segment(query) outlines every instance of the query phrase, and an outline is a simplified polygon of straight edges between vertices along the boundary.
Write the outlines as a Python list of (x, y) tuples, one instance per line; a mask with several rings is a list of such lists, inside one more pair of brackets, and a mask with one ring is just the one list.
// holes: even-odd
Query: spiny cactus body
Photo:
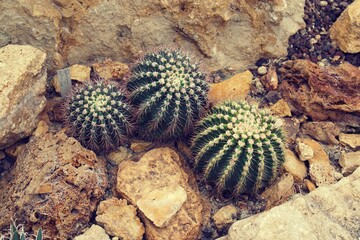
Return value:
[[(31, 239), (27, 237), (28, 234), (24, 231), (24, 227), (21, 225), (16, 226), (15, 222), (14, 222), (10, 224), (10, 231), (5, 235), (7, 236), (0, 236), (0, 240), (28, 240)], [(42, 240), (43, 238), (43, 233), (42, 228), (40, 228), (37, 233), (35, 238), (31, 238), (37, 240)]]
[(132, 115), (130, 106), (126, 101), (124, 93), (119, 90), (117, 84), (113, 82), (98, 82), (92, 83), (88, 83), (80, 86), (69, 96), (66, 107), (66, 122), (69, 127), (69, 131), (72, 136), (79, 140), (82, 145), (96, 152), (108, 151), (116, 148), (125, 142), (127, 136), (131, 133), (132, 127), (131, 119)]
[(169, 50), (163, 50), (158, 52), (147, 54), (133, 69), (133, 75), (127, 86), (131, 94), (130, 99), (131, 103), (134, 104), (138, 111), (136, 116), (139, 129), (140, 136), (146, 140), (163, 141), (172, 140), (188, 134), (195, 122), (200, 118), (200, 114), (205, 106), (207, 102), (208, 85), (204, 80), (206, 75), (199, 71), (199, 64), (192, 64), (188, 56), (183, 56), (179, 50), (167, 51)]
[(276, 118), (270, 115), (264, 110), (260, 110), (255, 106), (250, 106), (245, 102), (227, 102), (214, 107), (209, 115), (200, 121), (196, 130), (197, 134), (194, 138), (192, 144), (192, 149), (195, 159), (195, 170), (203, 175), (206, 180), (215, 184), (219, 191), (227, 190), (231, 191), (234, 195), (245, 192), (248, 193), (254, 193), (262, 187), (267, 185), (277, 174), (278, 169), (284, 160), (283, 145), (283, 136), (282, 131)]

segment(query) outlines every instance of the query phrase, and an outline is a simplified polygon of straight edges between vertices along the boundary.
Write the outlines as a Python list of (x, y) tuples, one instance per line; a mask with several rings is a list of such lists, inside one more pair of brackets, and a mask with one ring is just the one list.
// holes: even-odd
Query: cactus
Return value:
[[(29, 238), (27, 238), (27, 232), (26, 234), (22, 225), (20, 225), (16, 226), (15, 222), (13, 221), (10, 225), (10, 231), (5, 235), (7, 236), (0, 236), (0, 240), (29, 240)], [(39, 228), (39, 229), (36, 235), (35, 240), (42, 240), (43, 238), (43, 233), (42, 228)]]
[(205, 81), (205, 74), (199, 71), (199, 64), (192, 64), (189, 57), (184, 55), (178, 50), (162, 50), (158, 52), (146, 54), (142, 61), (138, 62), (132, 70), (133, 74), (128, 83), (127, 87), (130, 92), (130, 101), (137, 109), (136, 117), (141, 138), (152, 141), (163, 141), (174, 140), (182, 136), (189, 134), (196, 121), (200, 118), (201, 113), (207, 103), (207, 99), (208, 85)]
[(200, 121), (196, 130), (196, 135), (193, 139), (191, 148), (194, 154), (195, 160), (195, 169), (198, 173), (202, 174), (207, 181), (215, 184), (218, 191), (230, 190), (235, 196), (241, 193), (256, 193), (261, 188), (267, 185), (277, 176), (277, 172), (284, 160), (284, 153), (283, 134), (279, 122), (280, 120), (270, 115), (264, 110), (260, 110), (255, 106), (250, 106), (245, 102), (227, 102), (214, 107), (209, 115)]
[(126, 137), (131, 133), (133, 128), (132, 123), (132, 115), (130, 106), (127, 102), (124, 93), (120, 91), (116, 83), (112, 82), (99, 81), (81, 85), (76, 88), (68, 98), (66, 106), (66, 122), (69, 127), (69, 134), (79, 140), (82, 145), (98, 153), (102, 151), (106, 152), (114, 149), (125, 142)]

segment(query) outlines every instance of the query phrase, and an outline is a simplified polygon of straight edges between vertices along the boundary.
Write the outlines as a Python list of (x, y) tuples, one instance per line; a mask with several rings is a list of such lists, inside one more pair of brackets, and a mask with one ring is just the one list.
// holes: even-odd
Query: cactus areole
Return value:
[(257, 192), (260, 188), (265, 186), (277, 176), (278, 170), (284, 160), (283, 141), (283, 135), (278, 119), (270, 115), (264, 110), (260, 110), (255, 106), (250, 106), (245, 102), (227, 102), (214, 107), (209, 115), (200, 121), (196, 130), (196, 134), (192, 143), (192, 149), (195, 159), (195, 170), (203, 175), (208, 182), (214, 183), (219, 191), (229, 190), (235, 195), (242, 193), (252, 193)]
[(125, 141), (127, 137), (131, 132), (132, 127), (131, 120), (132, 116), (129, 105), (126, 101), (124, 94), (118, 88), (116, 83), (110, 82), (96, 82), (82, 85), (76, 88), (68, 98), (66, 109), (66, 122), (69, 127), (69, 131), (72, 136), (79, 140), (82, 145), (96, 152), (106, 152), (116, 148)]
[(163, 141), (174, 140), (189, 133), (196, 121), (200, 118), (200, 114), (204, 108), (207, 102), (208, 85), (204, 80), (206, 75), (199, 71), (199, 66), (190, 62), (189, 56), (185, 56), (178, 50), (163, 50), (158, 52), (145, 55), (144, 59), (138, 62), (132, 70), (133, 76), (129, 81), (127, 86), (130, 93), (130, 101), (137, 109), (136, 117), (139, 128), (139, 136), (144, 139), (154, 141)]

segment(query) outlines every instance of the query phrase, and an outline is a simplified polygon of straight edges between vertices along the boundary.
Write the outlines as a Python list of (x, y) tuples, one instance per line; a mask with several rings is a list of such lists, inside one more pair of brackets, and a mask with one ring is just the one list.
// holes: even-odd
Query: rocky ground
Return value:
[[(269, 109), (283, 120), (286, 134), (286, 160), (276, 182), (256, 195), (233, 196), (226, 192), (218, 195), (212, 186), (206, 184), (194, 175), (191, 169), (192, 157), (189, 147), (189, 139), (155, 146), (151, 143), (133, 139), (128, 144), (109, 154), (100, 156), (84, 148), (75, 139), (67, 137), (62, 125), (60, 87), (58, 76), (52, 74), (44, 52), (29, 46), (6, 46), (0, 49), (0, 70), (3, 64), (4, 83), (16, 80), (16, 84), (0, 85), (0, 97), (2, 92), (11, 95), (11, 99), (0, 98), (4, 106), (11, 106), (0, 111), (0, 195), (0, 228), (6, 230), (11, 218), (15, 218), (31, 232), (41, 227), (50, 239), (203, 239), (325, 239), (360, 239), (360, 195), (360, 161), (360, 44), (359, 17), (360, 1), (344, 1), (338, 0), (316, 1), (305, 0), (304, 5), (304, 27), (291, 36), (281, 37), (288, 39), (287, 56), (275, 57), (260, 52), (245, 71), (235, 64), (231, 67), (220, 68), (225, 60), (210, 61), (211, 57), (204, 61), (213, 67), (208, 80), (212, 85), (209, 93), (210, 107), (224, 100), (246, 100)], [(107, 60), (82, 65), (76, 64), (71, 65), (71, 78), (74, 84), (81, 84), (94, 76), (116, 80), (122, 84), (129, 71), (129, 64)], [(204, 53), (218, 43), (199, 31), (198, 44)], [(181, 36), (194, 34), (201, 25), (192, 28), (190, 22), (184, 22)], [(225, 50), (227, 60), (232, 63), (240, 60)], [(174, 15), (167, 16), (168, 24), (181, 14), (173, 10)], [(70, 62), (77, 58), (68, 45)], [(245, 7), (249, 16), (253, 16), (252, 23), (257, 23), (251, 10)], [(284, 8), (280, 0), (273, 9)], [(221, 21), (226, 22), (227, 15), (220, 15)], [(243, 11), (231, 4), (232, 11)], [(335, 23), (345, 10), (341, 22)], [(247, 6), (250, 1), (239, 1)], [(244, 57), (242, 66), (248, 66)], [(182, 11), (189, 11), (185, 4)], [(262, 24), (256, 31), (262, 32)], [(210, 36), (214, 29), (209, 28)], [(263, 40), (257, 39), (255, 45)], [(80, 26), (84, 23), (77, 19)], [(49, 56), (57, 55), (56, 51)], [(165, 194), (169, 201), (164, 200)]]

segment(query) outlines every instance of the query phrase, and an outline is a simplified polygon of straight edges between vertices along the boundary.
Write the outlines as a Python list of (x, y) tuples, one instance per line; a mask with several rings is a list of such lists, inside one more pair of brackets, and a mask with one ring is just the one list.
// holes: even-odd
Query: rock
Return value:
[(360, 210), (360, 191), (359, 187), (360, 175), (360, 168), (351, 175), (345, 178), (333, 185), (322, 186), (315, 190), (304, 196), (298, 195), (288, 202), (256, 215), (241, 220), (234, 223), (230, 228), (227, 236), (222, 239), (226, 240), (242, 240), (255, 239), (260, 240), (275, 239), (279, 240), (298, 239), (340, 239), (357, 240), (360, 236), (359, 228)]
[(212, 217), (213, 221), (214, 221), (215, 225), (218, 229), (222, 229), (223, 228), (229, 224), (235, 222), (237, 218), (237, 209), (234, 205), (230, 204), (231, 205), (227, 205), (219, 209)]
[(37, 127), (33, 133), (32, 135), (35, 137), (39, 137), (49, 132), (49, 127), (47, 123), (45, 121), (41, 120), (40, 120), (37, 125)]
[(132, 157), (132, 153), (126, 148), (122, 146), (120, 146), (117, 150), (112, 152), (107, 155), (107, 157), (110, 161), (112, 164), (117, 165), (121, 163), (123, 161), (128, 160)]
[(219, 83), (211, 84), (210, 87), (208, 96), (209, 98), (209, 102), (214, 105), (218, 103), (230, 100), (236, 101), (239, 100), (244, 100), (250, 91), (250, 87), (252, 80), (253, 76), (249, 70), (238, 74), (224, 81)]
[(136, 203), (140, 211), (158, 227), (161, 228), (166, 227), (173, 218), (177, 213), (187, 199), (187, 195), (185, 189), (178, 185), (178, 186), (174, 185), (174, 186), (155, 189), (149, 192), (145, 195), (140, 198)]
[(25, 45), (8, 45), (0, 49), (0, 107), (0, 149), (3, 149), (13, 144), (23, 138), (30, 136), (32, 132), (36, 127), (39, 120), (38, 116), (45, 106), (46, 100), (44, 95), (47, 75), (45, 67), (45, 62), (46, 54), (43, 52), (33, 47)]
[(319, 67), (318, 65), (307, 60), (286, 61), (280, 70), (282, 81), (279, 87), (283, 98), (289, 105), (293, 114), (304, 114), (312, 118), (313, 121), (324, 121), (329, 120), (354, 127), (360, 127), (360, 96), (358, 93), (360, 90), (360, 69), (347, 63), (343, 63), (338, 66)]
[(109, 236), (105, 233), (105, 230), (101, 227), (97, 225), (93, 224), (91, 227), (82, 234), (78, 236), (75, 237), (74, 240), (110, 240)]
[(100, 203), (97, 210), (96, 222), (105, 229), (106, 233), (109, 235), (118, 237), (124, 240), (142, 240), (145, 231), (143, 225), (140, 221), (136, 214), (136, 209), (133, 205), (128, 205), (126, 200), (114, 198), (110, 198), (101, 202)]
[(1, 150), (0, 151), (0, 160), (5, 159), (6, 156), (5, 151)]
[(360, 147), (360, 134), (340, 134), (339, 137), (340, 142), (351, 147), (351, 148), (355, 149), (359, 147)]
[(324, 7), (328, 5), (328, 2), (326, 1), (320, 1), (319, 4), (320, 6)]
[(136, 140), (131, 142), (130, 148), (133, 152), (138, 153), (146, 151), (148, 147), (152, 144), (152, 142)]
[[(327, 154), (321, 145), (316, 141), (312, 139), (308, 138), (298, 138), (297, 140), (297, 144), (304, 144), (311, 148), (313, 153), (312, 156), (313, 154), (312, 158), (308, 159), (306, 160), (308, 160), (310, 164), (317, 162), (321, 162), (325, 164), (330, 164), (330, 160)], [(310, 152), (306, 155), (310, 155), (311, 154)], [(306, 153), (302, 153), (305, 155), (307, 154)]]
[(70, 67), (70, 76), (72, 80), (77, 80), (75, 81), (83, 82), (90, 81), (90, 74), (91, 68), (88, 66), (76, 64)]
[(99, 63), (96, 63), (92, 65), (95, 73), (101, 78), (106, 80), (113, 79), (121, 79), (126, 74), (129, 72), (129, 66), (121, 62), (114, 62), (108, 59), (103, 62)]
[(270, 107), (271, 112), (276, 115), (280, 117), (284, 117), (291, 116), (291, 111), (289, 105), (282, 99), (281, 99), (278, 101)]
[(267, 72), (267, 67), (266, 66), (262, 66), (258, 68), (257, 71), (259, 75), (265, 75)]
[(188, 184), (188, 176), (180, 166), (180, 160), (178, 154), (169, 148), (158, 148), (147, 152), (138, 162), (128, 161), (124, 161), (120, 163), (117, 178), (117, 183), (116, 187), (118, 192), (127, 199), (136, 207), (139, 200), (142, 199), (152, 192), (164, 188), (181, 186), (186, 191), (187, 199), (182, 205), (180, 209), (170, 221), (166, 227), (159, 228), (155, 225), (143, 214), (140, 215), (145, 225), (147, 239), (151, 240), (184, 239), (196, 239), (200, 232), (200, 228), (202, 221), (202, 214), (203, 208), (202, 201), (198, 192), (194, 191)]
[(343, 153), (342, 153), (339, 160), (339, 164), (341, 165), (342, 169), (342, 174), (346, 176), (350, 174), (356, 170), (360, 165), (360, 151), (355, 152)]
[(360, 31), (359, 27), (360, 23), (360, 0), (355, 0), (344, 10), (340, 16), (335, 22), (330, 29), (330, 37), (332, 41), (336, 42), (341, 50), (348, 53), (360, 53), (360, 44), (359, 40), (360, 36)]
[(267, 210), (275, 206), (277, 206), (287, 201), (291, 196), (295, 194), (294, 187), (294, 180), (293, 175), (289, 174), (288, 175), (284, 175), (279, 179), (277, 183), (271, 186), (267, 189), (261, 194), (261, 197), (267, 200), (266, 206), (266, 210)]
[(20, 152), (26, 147), (25, 143), (21, 142), (18, 142), (14, 144), (9, 147), (8, 146), (5, 150), (6, 155), (14, 159), (16, 159)]
[[(170, 2), (145, 0), (123, 1), (119, 2), (115, 0), (104, 1), (50, 0), (40, 0), (35, 3), (17, 0), (2, 0), (2, 9), (0, 17), (0, 25), (8, 27), (3, 29), (3, 34), (13, 43), (28, 44), (39, 47), (49, 53), (48, 60), (48, 66), (54, 69), (63, 67), (67, 63), (72, 64), (100, 60), (107, 58), (128, 62), (134, 58), (142, 55), (142, 51), (167, 46), (188, 48), (193, 54), (201, 59), (213, 71), (226, 67), (239, 68), (245, 69), (261, 57), (279, 57), (287, 55), (288, 38), (300, 29), (306, 27), (303, 19), (305, 1), (275, 1), (263, 2), (243, 0), (238, 1), (226, 0), (219, 2), (211, 2), (204, 0), (197, 0), (188, 2), (176, 1)], [(18, 27), (18, 22), (25, 22), (26, 26)]]
[(316, 189), (316, 185), (310, 180), (308, 179), (304, 179), (304, 183), (307, 188), (309, 191), (310, 192), (315, 190)]
[(314, 155), (314, 152), (312, 148), (308, 145), (302, 142), (297, 142), (296, 148), (296, 152), (297, 152), (301, 161), (304, 161), (312, 159)]
[(295, 143), (296, 137), (299, 131), (300, 127), (300, 121), (296, 118), (284, 118), (284, 125), (283, 127), (285, 135), (286, 133), (286, 137), (285, 139), (287, 144), (291, 144)]
[(340, 130), (338, 126), (332, 122), (306, 122), (302, 125), (301, 130), (302, 134), (305, 134), (310, 136), (320, 142), (328, 144), (338, 144), (338, 140), (336, 139), (339, 135), (340, 134)]
[(295, 153), (288, 149), (285, 149), (285, 161), (282, 166), (283, 166), (285, 170), (293, 176), (295, 181), (298, 182), (302, 182), (305, 177), (306, 177), (307, 173), (307, 169), (304, 162), (300, 161), (296, 155), (295, 154)]
[(7, 228), (12, 218), (16, 218), (18, 222), (26, 223), (34, 227), (42, 227), (47, 237), (54, 240), (70, 239), (87, 226), (100, 199), (104, 195), (107, 182), (105, 163), (91, 151), (84, 148), (73, 138), (68, 138), (62, 131), (55, 135), (48, 133), (38, 138), (32, 139), (19, 154), (13, 168), (0, 178), (0, 225), (0, 229)]
[(264, 86), (265, 86), (266, 90), (271, 91), (276, 90), (278, 87), (278, 78), (276, 70), (276, 68), (272, 66), (270, 66), (268, 71), (266, 75), (261, 77), (260, 79)]

